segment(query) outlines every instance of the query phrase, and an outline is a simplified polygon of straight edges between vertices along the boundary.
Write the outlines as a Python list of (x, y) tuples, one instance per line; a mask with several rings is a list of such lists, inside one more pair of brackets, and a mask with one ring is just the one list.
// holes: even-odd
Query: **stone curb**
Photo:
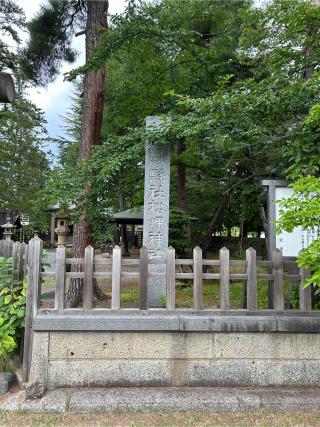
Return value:
[(52, 412), (98, 412), (121, 411), (196, 411), (219, 412), (244, 412), (260, 410), (270, 411), (320, 411), (320, 388), (206, 388), (193, 388), (144, 388), (83, 389), (79, 390), (69, 389), (48, 391), (42, 399), (26, 399), (24, 390), (9, 396), (0, 405), (0, 410), (7, 411)]
[(8, 392), (11, 387), (15, 382), (16, 381), (16, 377), (15, 374), (5, 372), (7, 373), (0, 373), (0, 395), (2, 395)]

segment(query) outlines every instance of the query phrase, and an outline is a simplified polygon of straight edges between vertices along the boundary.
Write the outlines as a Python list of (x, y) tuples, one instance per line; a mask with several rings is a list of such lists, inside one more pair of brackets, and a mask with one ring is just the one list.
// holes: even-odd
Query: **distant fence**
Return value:
[(12, 240), (17, 241), (28, 244), (31, 239), (35, 236), (35, 233), (44, 241), (47, 243), (49, 243), (50, 236), (48, 231), (43, 231), (36, 232), (34, 230), (27, 228), (21, 227), (23, 228), (15, 229), (13, 233)]

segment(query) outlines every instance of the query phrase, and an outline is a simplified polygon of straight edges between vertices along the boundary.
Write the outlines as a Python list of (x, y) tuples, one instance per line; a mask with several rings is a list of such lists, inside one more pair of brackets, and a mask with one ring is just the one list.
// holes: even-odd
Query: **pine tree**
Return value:
[(20, 40), (18, 33), (19, 29), (23, 29), (25, 25), (25, 16), (22, 9), (11, 0), (0, 0), (0, 36), (1, 34), (0, 43), (0, 71), (10, 69), (8, 70), (15, 71), (18, 67), (18, 59), (16, 51), (12, 48), (11, 44), (14, 45), (19, 44)]
[(37, 194), (45, 185), (47, 175), (49, 166), (46, 156), (41, 147), (45, 141), (45, 122), (42, 111), (26, 98), (24, 94), (24, 83), (17, 79), (17, 93), (15, 101), (11, 104), (7, 106), (2, 106), (0, 110), (0, 204), (2, 208), (6, 208), (11, 211), (15, 211), (29, 215), (34, 223), (39, 222), (39, 208)]
[[(72, 62), (75, 56), (71, 46), (72, 38), (79, 29), (77, 35), (85, 34), (86, 40), (86, 62), (99, 44), (101, 39), (101, 31), (107, 28), (108, 0), (93, 1), (85, 0), (49, 0), (47, 4), (42, 7), (39, 14), (28, 24), (30, 40), (24, 52), (23, 70), (35, 83), (44, 85), (55, 78), (59, 71), (62, 61)], [(105, 66), (103, 63), (98, 69), (89, 71), (84, 78), (84, 87), (81, 132), (78, 161), (83, 162), (87, 160), (92, 147), (100, 144), (100, 139), (104, 102), (105, 80)], [(80, 258), (84, 256), (85, 247), (91, 243), (91, 226), (88, 222), (86, 212), (86, 202), (81, 207), (82, 213), (74, 227), (73, 242), (73, 255)], [(69, 288), (67, 298), (69, 304), (76, 307), (81, 301), (82, 297), (83, 279), (74, 279)], [(90, 194), (90, 187), (82, 189), (84, 196)], [(82, 28), (85, 22), (85, 29)]]

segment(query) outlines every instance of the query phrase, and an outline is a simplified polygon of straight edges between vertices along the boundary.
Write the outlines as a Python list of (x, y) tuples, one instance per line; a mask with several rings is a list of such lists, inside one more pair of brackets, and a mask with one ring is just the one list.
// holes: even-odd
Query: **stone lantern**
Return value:
[(4, 236), (4, 240), (9, 241), (11, 241), (11, 237), (13, 233), (13, 228), (15, 228), (15, 225), (12, 224), (10, 219), (9, 214), (6, 219), (6, 223), (0, 226), (4, 229), (3, 236)]
[(66, 216), (62, 217), (62, 216), (57, 218), (57, 226), (55, 230), (55, 231), (58, 236), (58, 240), (57, 244), (60, 245), (65, 245), (66, 243), (67, 235), (69, 234), (70, 230), (68, 227), (68, 219)]
[(3, 103), (11, 103), (14, 101), (15, 97), (15, 91), (14, 82), (12, 76), (9, 74), (4, 72), (0, 72), (0, 102)]

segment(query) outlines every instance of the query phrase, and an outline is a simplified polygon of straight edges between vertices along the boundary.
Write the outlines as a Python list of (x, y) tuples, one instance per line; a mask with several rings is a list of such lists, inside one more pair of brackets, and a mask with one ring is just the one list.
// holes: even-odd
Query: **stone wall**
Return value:
[(320, 386), (320, 334), (227, 332), (228, 333), (197, 332), (83, 332), (34, 332), (33, 343), (33, 355), (29, 382), (27, 388), (27, 396), (32, 397), (41, 396), (45, 390), (61, 387), (92, 386), (248, 386)]

